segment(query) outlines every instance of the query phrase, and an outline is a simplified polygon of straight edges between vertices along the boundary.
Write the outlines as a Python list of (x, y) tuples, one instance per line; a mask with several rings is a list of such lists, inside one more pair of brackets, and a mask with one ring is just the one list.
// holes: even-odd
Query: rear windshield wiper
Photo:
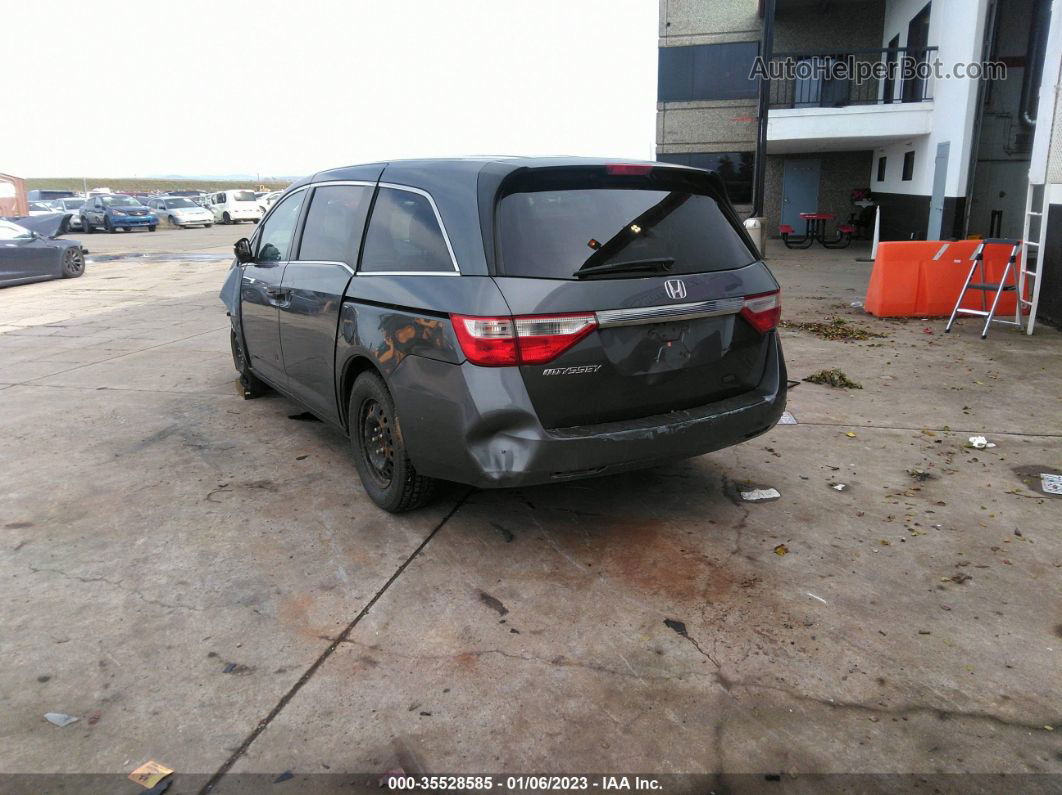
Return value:
[(656, 258), (611, 262), (582, 268), (571, 275), (579, 278), (606, 273), (619, 273), (645, 271), (670, 271), (676, 261), (673, 257), (662, 257)]

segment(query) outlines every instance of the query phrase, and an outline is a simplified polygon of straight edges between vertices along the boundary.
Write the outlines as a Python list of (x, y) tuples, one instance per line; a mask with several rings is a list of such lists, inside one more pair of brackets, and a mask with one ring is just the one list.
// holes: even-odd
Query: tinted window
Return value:
[(365, 242), (361, 271), (442, 271), (451, 272), (455, 270), (446, 243), (431, 205), (423, 195), (403, 190), (381, 188), (376, 199)]
[[(678, 190), (594, 188), (511, 193), (500, 201), (497, 212), (499, 251), (498, 271), (507, 275), (571, 280), (580, 268), (644, 260), (674, 259), (669, 273), (684, 274), (740, 268), (756, 259), (712, 196)], [(617, 273), (610, 278), (626, 278), (653, 275), (652, 271)]]
[(757, 42), (736, 42), (720, 44), (677, 47), (663, 47), (659, 49), (658, 78), (658, 102), (676, 101), (752, 98), (758, 95), (757, 81), (749, 77), (758, 49)]
[(343, 262), (353, 267), (357, 260), (357, 254), (372, 194), (372, 188), (364, 186), (339, 185), (319, 187), (315, 190), (308, 212), (301, 241), (299, 260)]
[(915, 155), (915, 151), (905, 152), (901, 177), (902, 181), (911, 181), (913, 178)]
[(306, 191), (298, 191), (280, 204), (263, 225), (259, 239), (258, 253), (255, 259), (259, 262), (276, 262), (286, 259)]
[(876, 178), (879, 183), (885, 181), (887, 160), (885, 156), (879, 156), (877, 163), (877, 171)]
[(695, 153), (668, 153), (657, 156), (660, 161), (685, 165), (717, 172), (726, 186), (729, 199), (736, 204), (752, 204), (754, 152), (723, 152)]
[(255, 195), (253, 191), (233, 191), (231, 195), (234, 202), (254, 202), (256, 199)]

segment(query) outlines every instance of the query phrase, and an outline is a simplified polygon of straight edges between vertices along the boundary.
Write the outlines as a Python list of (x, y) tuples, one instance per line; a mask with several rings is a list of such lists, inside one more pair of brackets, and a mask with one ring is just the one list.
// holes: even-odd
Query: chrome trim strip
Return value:
[(341, 267), (353, 275), (355, 270), (345, 262), (335, 261), (311, 260), (300, 260), (292, 260), (288, 261), (287, 265), (296, 264), (311, 264), (332, 265)]
[(646, 324), (737, 314), (744, 304), (744, 297), (735, 297), (690, 303), (600, 311), (596, 312), (598, 326), (604, 328), (618, 326)]
[(461, 274), (455, 271), (368, 271), (360, 270), (356, 275), (360, 277), (371, 276), (424, 276), (447, 277), (460, 276)]
[(426, 198), (432, 208), (441, 231), (453, 265), (455, 273), (460, 275), (460, 270), (451, 242), (441, 215), (433, 198), (429, 193), (421, 189), (403, 185), (391, 183), (380, 182), (378, 187), (410, 192), (418, 194)]

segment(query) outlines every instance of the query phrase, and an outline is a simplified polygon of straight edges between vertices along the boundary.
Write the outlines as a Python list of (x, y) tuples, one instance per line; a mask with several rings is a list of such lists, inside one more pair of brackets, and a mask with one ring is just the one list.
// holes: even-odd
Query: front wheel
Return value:
[(176, 219), (172, 214), (168, 218), (169, 224), (171, 227), (178, 228), (179, 226)]
[(117, 231), (110, 221), (109, 217), (104, 217), (104, 228), (107, 233), (113, 234)]
[(415, 509), (429, 502), (435, 494), (437, 480), (419, 475), (407, 455), (399, 421), (392, 398), (383, 381), (375, 372), (365, 372), (357, 377), (352, 389), (348, 406), (350, 441), (356, 467), (364, 487), (370, 498), (381, 508), (394, 514)]
[(267, 389), (266, 385), (254, 375), (249, 366), (246, 354), (243, 348), (242, 341), (234, 329), (230, 329), (230, 345), (235, 368), (239, 374), (244, 400), (261, 396)]
[(62, 278), (75, 278), (79, 277), (84, 273), (85, 263), (83, 253), (79, 246), (72, 246), (64, 252), (62, 264)]
[(157, 228), (157, 225), (149, 225), (148, 228), (149, 232), (155, 232)]
[(81, 223), (83, 231), (87, 234), (95, 234), (95, 227), (89, 222), (87, 218), (83, 218)]
[(223, 212), (223, 223), (229, 226), (232, 222), (231, 217), (228, 212)]

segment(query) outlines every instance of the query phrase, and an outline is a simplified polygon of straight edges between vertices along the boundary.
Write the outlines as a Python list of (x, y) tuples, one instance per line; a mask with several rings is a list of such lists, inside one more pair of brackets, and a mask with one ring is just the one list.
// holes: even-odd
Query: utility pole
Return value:
[[(754, 201), (752, 217), (763, 218), (764, 202), (768, 112), (770, 89), (770, 79), (765, 76), (760, 78), (758, 100), (758, 126), (757, 145), (754, 166)], [(760, 56), (764, 64), (769, 66), (773, 51), (773, 30), (776, 0), (763, 0), (763, 24), (760, 48)]]

